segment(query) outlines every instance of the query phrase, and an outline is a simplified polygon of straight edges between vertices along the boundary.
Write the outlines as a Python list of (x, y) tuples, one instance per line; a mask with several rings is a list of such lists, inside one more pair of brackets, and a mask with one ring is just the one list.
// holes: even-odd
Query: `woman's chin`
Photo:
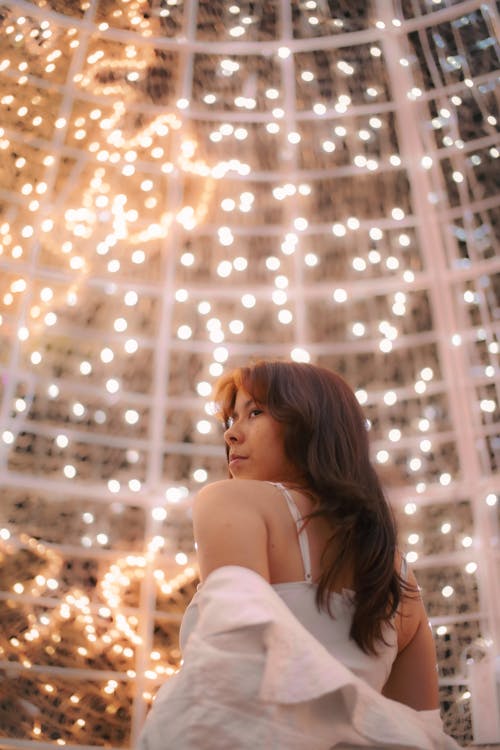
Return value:
[(240, 464), (233, 467), (229, 467), (229, 473), (233, 479), (245, 479), (249, 480), (251, 479), (258, 480), (262, 478), (261, 476), (256, 476), (254, 472), (251, 471), (249, 467), (244, 467)]
[(231, 470), (230, 468), (230, 473), (233, 479), (254, 479), (257, 477), (252, 476), (251, 473), (240, 470)]

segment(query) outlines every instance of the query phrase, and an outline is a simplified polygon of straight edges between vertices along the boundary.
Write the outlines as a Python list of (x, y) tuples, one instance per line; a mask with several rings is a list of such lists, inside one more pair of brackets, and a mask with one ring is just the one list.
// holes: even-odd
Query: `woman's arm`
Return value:
[(196, 542), (201, 581), (205, 579), (212, 571), (222, 566), (235, 565), (249, 568), (258, 573), (268, 581), (270, 580), (267, 549), (268, 541), (267, 527), (255, 501), (256, 493), (273, 492), (265, 483), (252, 480), (223, 480), (203, 487), (195, 498), (193, 508), (193, 527)]
[[(420, 594), (405, 595), (396, 618), (396, 625), (398, 633), (398, 654), (382, 693), (387, 697), (405, 704), (417, 710), (433, 710), (439, 708), (437, 669), (434, 641)], [(408, 577), (410, 583), (417, 586), (414, 576), (411, 572)]]

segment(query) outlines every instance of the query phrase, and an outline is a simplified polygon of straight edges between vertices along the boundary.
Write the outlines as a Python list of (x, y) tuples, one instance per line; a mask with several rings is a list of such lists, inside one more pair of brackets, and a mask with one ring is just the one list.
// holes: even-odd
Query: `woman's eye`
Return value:
[(256, 416), (262, 413), (262, 410), (258, 409), (252, 409), (250, 412), (250, 416)]

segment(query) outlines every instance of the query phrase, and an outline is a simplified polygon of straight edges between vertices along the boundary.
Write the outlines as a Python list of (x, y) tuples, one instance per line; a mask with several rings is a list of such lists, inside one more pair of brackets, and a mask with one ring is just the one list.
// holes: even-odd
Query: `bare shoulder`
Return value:
[(396, 626), (398, 633), (398, 650), (401, 651), (412, 641), (420, 627), (427, 626), (428, 620), (418, 584), (412, 569), (408, 569), (406, 575), (406, 580), (411, 587), (411, 590), (403, 590), (400, 605), (396, 617)]
[(269, 566), (267, 553), (268, 533), (266, 521), (261, 510), (263, 506), (262, 497), (276, 489), (267, 483), (255, 480), (234, 480), (226, 479), (207, 485), (197, 493), (193, 506), (193, 522), (194, 534), (197, 545), (200, 573), (202, 580), (215, 569), (227, 565), (236, 565), (252, 569), (269, 581)]
[(263, 481), (250, 479), (224, 479), (206, 485), (200, 489), (194, 499), (194, 508), (198, 507), (202, 504), (223, 505), (226, 503), (233, 503), (235, 508), (242, 502), (246, 504), (250, 503), (257, 508), (262, 505), (262, 501), (276, 494), (277, 490), (271, 483)]

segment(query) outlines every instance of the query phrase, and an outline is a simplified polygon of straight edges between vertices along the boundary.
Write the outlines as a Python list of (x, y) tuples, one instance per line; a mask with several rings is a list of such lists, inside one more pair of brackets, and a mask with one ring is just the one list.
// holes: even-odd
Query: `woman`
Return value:
[(180, 674), (160, 691), (143, 736), (143, 748), (294, 748), (308, 750), (336, 747), (451, 748), (457, 745), (440, 730), (434, 644), (416, 582), (398, 553), (394, 520), (370, 460), (366, 423), (353, 392), (338, 374), (312, 365), (277, 361), (265, 361), (230, 372), (218, 382), (215, 395), (224, 432), (230, 478), (205, 486), (194, 499), (193, 520), (202, 585), (187, 610), (180, 633), (185, 662)]

